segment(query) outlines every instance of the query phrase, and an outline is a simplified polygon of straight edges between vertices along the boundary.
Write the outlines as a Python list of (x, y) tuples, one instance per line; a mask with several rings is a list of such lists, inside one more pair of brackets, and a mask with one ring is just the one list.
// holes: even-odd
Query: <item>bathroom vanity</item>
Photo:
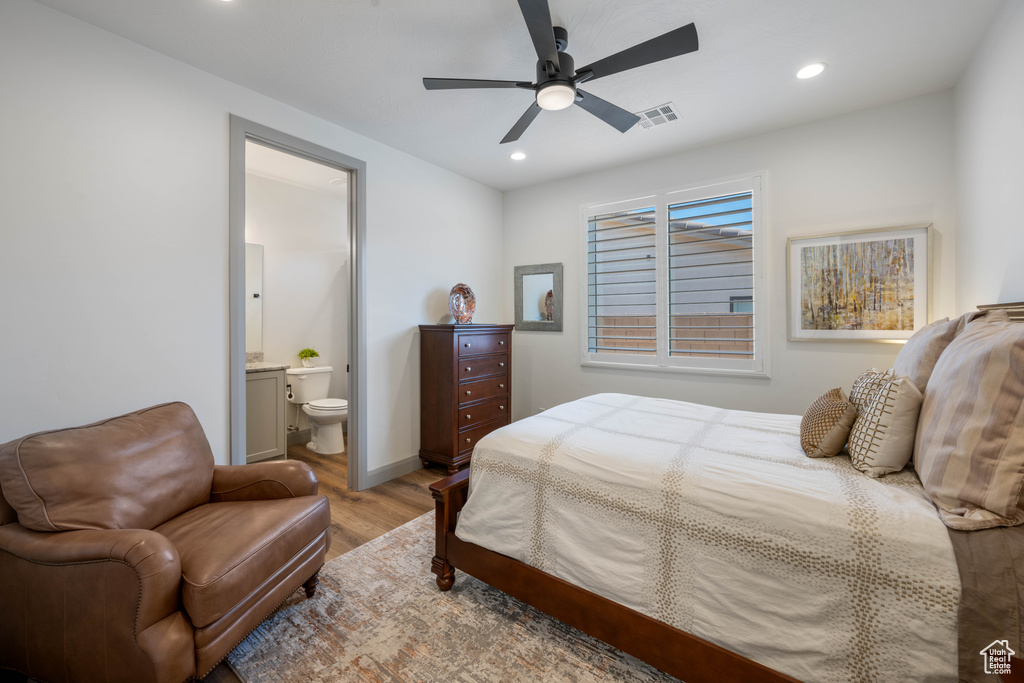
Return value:
[(250, 463), (277, 457), (286, 456), (286, 371), (291, 366), (262, 362), (246, 363), (246, 462)]

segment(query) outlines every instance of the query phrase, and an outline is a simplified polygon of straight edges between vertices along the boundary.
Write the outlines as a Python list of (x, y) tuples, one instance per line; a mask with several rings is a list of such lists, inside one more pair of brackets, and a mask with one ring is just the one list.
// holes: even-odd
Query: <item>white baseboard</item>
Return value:
[[(365, 477), (360, 490), (364, 490), (398, 477), (421, 468), (423, 464), (417, 454), (402, 460), (369, 471)], [(311, 440), (311, 429), (296, 430), (287, 434), (287, 446), (298, 444), (304, 446)]]
[(364, 488), (369, 488), (386, 482), (410, 472), (422, 468), (422, 462), (418, 455), (414, 455), (402, 460), (368, 471), (364, 482), (360, 482)]

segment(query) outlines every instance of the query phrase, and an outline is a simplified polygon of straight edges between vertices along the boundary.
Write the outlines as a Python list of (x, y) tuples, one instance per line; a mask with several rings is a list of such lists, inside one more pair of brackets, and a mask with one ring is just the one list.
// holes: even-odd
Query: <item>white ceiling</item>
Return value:
[[(536, 55), (515, 0), (38, 0), (48, 6), (493, 187), (505, 190), (920, 95), (954, 86), (1003, 0), (550, 0), (553, 20), (569, 30), (569, 52), (581, 66), (690, 22), (697, 24), (700, 51), (601, 79), (583, 88), (632, 112), (673, 101), (683, 115), (681, 121), (647, 130), (635, 127), (623, 135), (577, 107), (541, 114), (517, 144), (497, 144), (532, 101), (532, 93), (522, 90), (425, 91), (422, 76), (534, 80)], [(818, 78), (799, 82), (793, 73), (812, 61), (826, 61), (830, 67)], [(517, 149), (529, 155), (524, 162), (512, 162), (507, 155)]]

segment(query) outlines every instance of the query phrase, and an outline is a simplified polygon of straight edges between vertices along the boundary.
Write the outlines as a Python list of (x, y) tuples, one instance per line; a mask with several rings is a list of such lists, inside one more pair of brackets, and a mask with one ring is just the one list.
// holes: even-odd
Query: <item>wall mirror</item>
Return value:
[(562, 331), (563, 285), (563, 267), (561, 263), (515, 266), (515, 329), (537, 331)]

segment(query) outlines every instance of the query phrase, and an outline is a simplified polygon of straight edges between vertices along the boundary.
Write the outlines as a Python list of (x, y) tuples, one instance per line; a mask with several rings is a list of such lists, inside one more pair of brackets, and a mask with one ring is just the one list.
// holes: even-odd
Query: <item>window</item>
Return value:
[(753, 313), (753, 300), (752, 296), (730, 296), (730, 313)]
[(584, 363), (628, 365), (764, 375), (764, 317), (762, 297), (760, 175), (745, 179), (689, 190), (669, 192), (636, 200), (586, 207), (586, 336), (583, 352)]
[(654, 356), (657, 350), (657, 249), (654, 205), (620, 212), (614, 212), (588, 217), (588, 294), (590, 329), (589, 350), (596, 354), (626, 354)]

